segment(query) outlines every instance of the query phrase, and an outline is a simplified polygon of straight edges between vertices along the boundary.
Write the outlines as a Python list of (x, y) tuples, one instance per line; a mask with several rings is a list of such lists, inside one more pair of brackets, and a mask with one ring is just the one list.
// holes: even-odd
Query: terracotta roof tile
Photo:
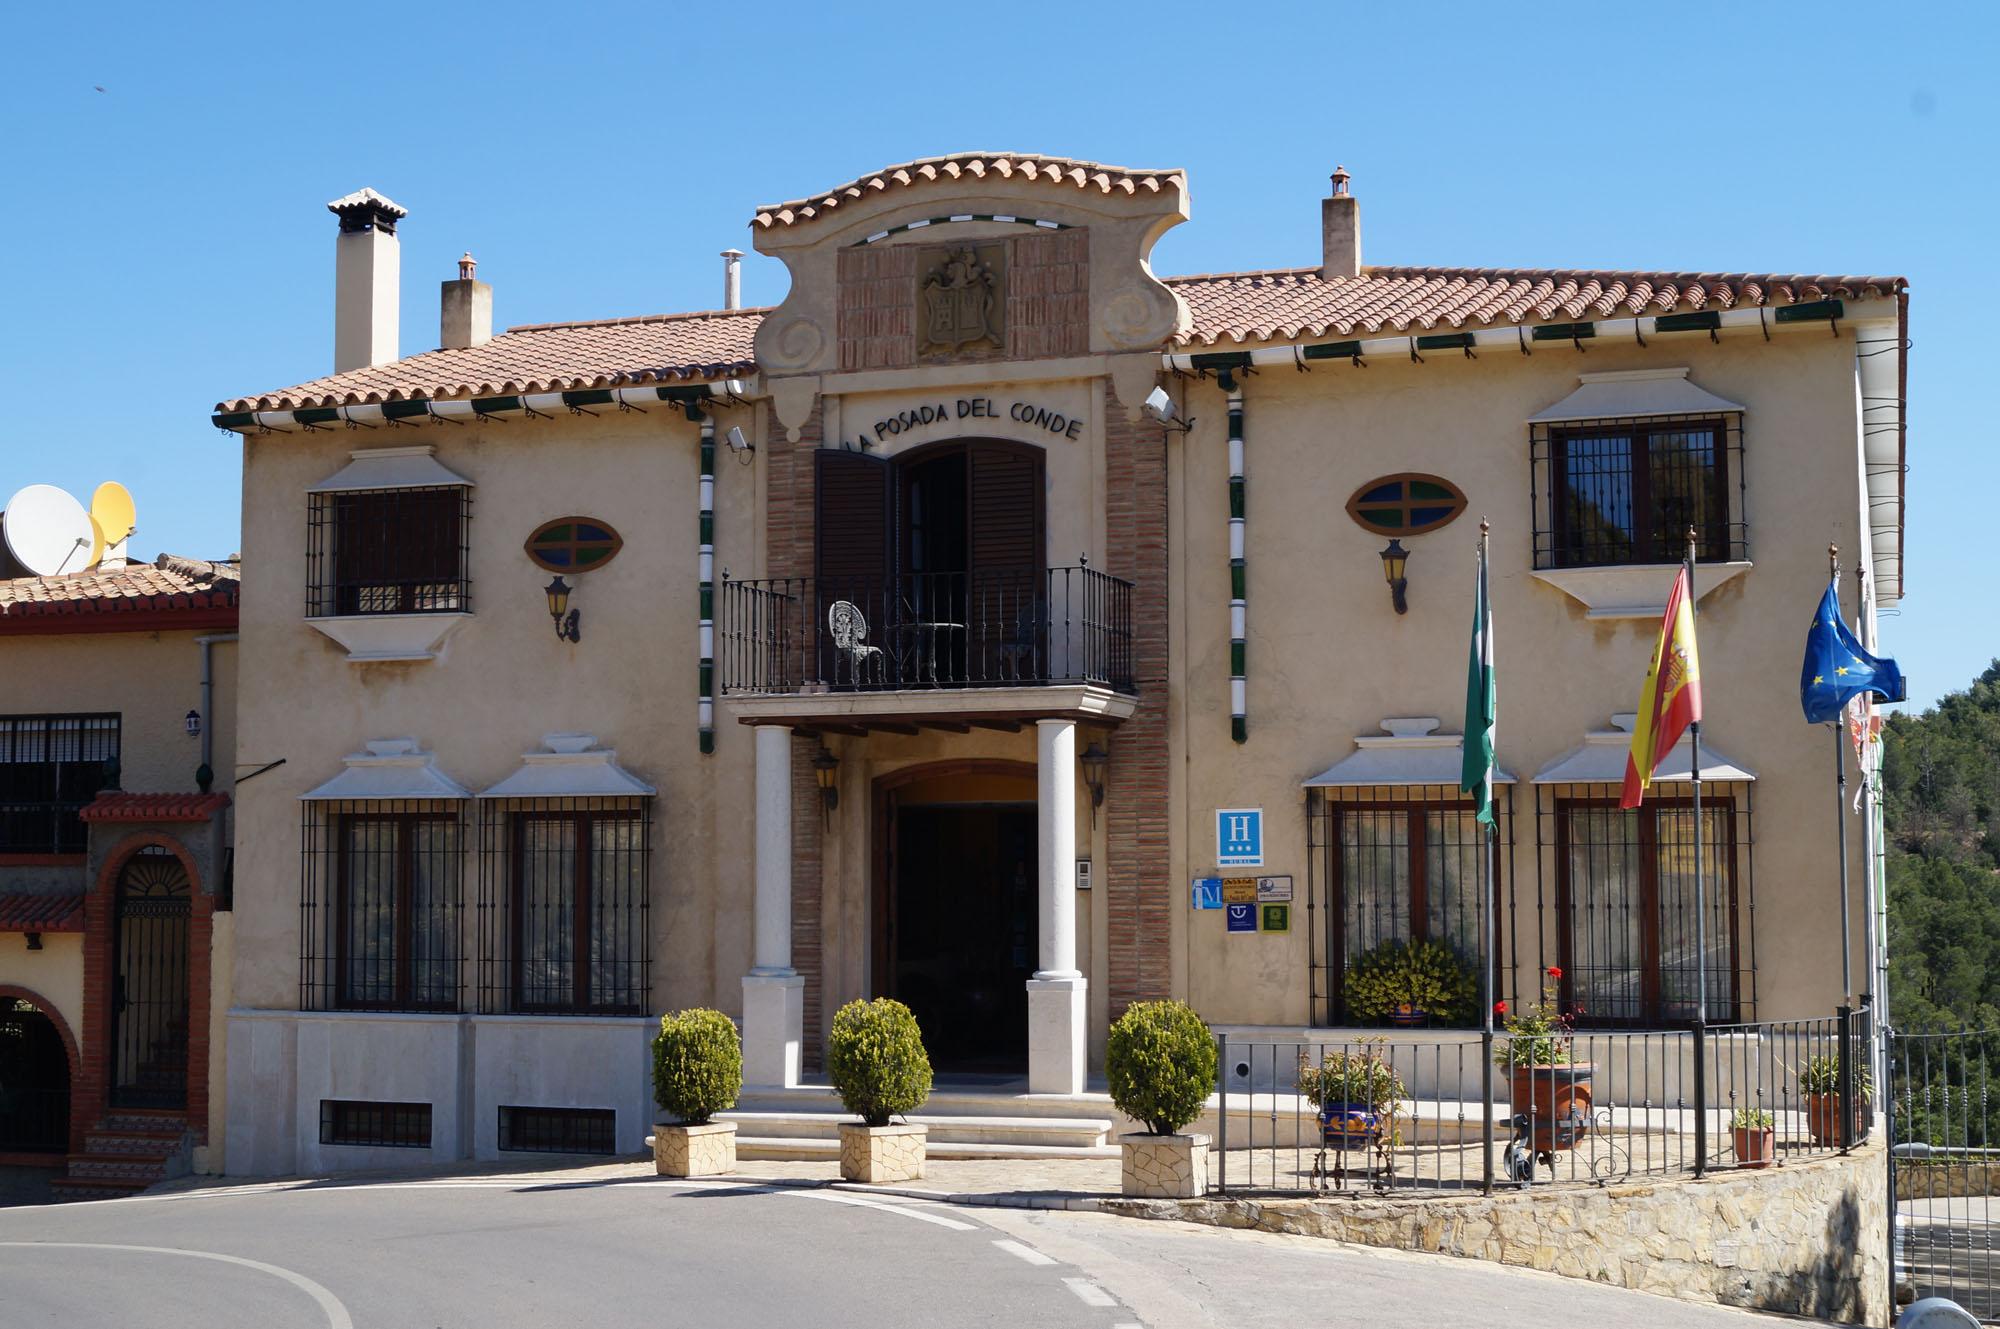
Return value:
[(239, 599), (240, 575), (237, 565), (162, 555), (153, 563), (132, 563), (121, 569), (104, 569), (55, 576), (0, 579), (0, 626), (30, 618), (183, 610), (236, 610)]
[(1315, 267), (1165, 278), (1188, 303), (1194, 323), (1178, 345), (1401, 333), (1492, 324), (1587, 320), (1759, 304), (1780, 305), (1836, 297), (1889, 297), (1907, 285), (1900, 277), (1880, 277), (1401, 267), (1373, 267), (1355, 277), (1326, 281)]
[(1010, 152), (970, 152), (923, 159), (887, 167), (811, 197), (758, 207), (752, 222), (761, 229), (806, 223), (836, 210), (844, 203), (895, 189), (928, 183), (1017, 179), (1107, 193), (1155, 193), (1185, 187), (1185, 175), (1178, 169), (1152, 170), (1117, 167), (1089, 161)]
[(219, 793), (169, 794), (104, 791), (80, 811), (79, 818), (86, 822), (207, 822), (230, 803), (229, 796)]
[(217, 411), (278, 410), (382, 403), (417, 397), (448, 399), (719, 379), (753, 372), (752, 339), (764, 309), (750, 309), (517, 326), (475, 348), (428, 351), (383, 365), (354, 370), (271, 392), (217, 404)]
[(78, 893), (36, 893), (20, 891), (0, 892), (0, 932), (80, 932), (84, 930), (85, 895)]

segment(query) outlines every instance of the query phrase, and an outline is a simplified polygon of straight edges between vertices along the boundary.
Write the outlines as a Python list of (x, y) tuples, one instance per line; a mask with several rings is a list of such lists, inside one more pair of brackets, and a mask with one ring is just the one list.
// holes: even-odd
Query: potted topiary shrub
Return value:
[(735, 1105), (742, 1081), (741, 1041), (736, 1026), (726, 1015), (712, 1009), (696, 1008), (664, 1016), (653, 1044), (653, 1082), (656, 1101), (670, 1119), (654, 1126), (655, 1170), (661, 1175), (684, 1177), (723, 1174), (736, 1170), (735, 1123), (713, 1121), (714, 1115)]
[(1390, 940), (1359, 956), (1348, 970), (1343, 986), (1347, 1010), (1358, 1018), (1406, 1027), (1428, 1024), (1451, 1026), (1469, 1020), (1478, 1001), (1476, 972), (1450, 947), (1439, 942)]
[(1311, 1065), (1302, 1049), (1297, 1082), (1298, 1091), (1317, 1107), (1323, 1145), (1342, 1149), (1369, 1148), (1394, 1132), (1396, 1106), (1406, 1095), (1406, 1088), (1391, 1064), (1373, 1047), (1364, 1050), (1324, 1053), (1318, 1066)]
[(1146, 1124), (1146, 1132), (1121, 1135), (1122, 1191), (1124, 1195), (1157, 1198), (1194, 1198), (1207, 1193), (1209, 1136), (1182, 1133), (1201, 1113), (1216, 1084), (1217, 1056), (1212, 1034), (1192, 1008), (1179, 1001), (1134, 1002), (1110, 1028), (1106, 1051), (1106, 1075), (1113, 1104), (1126, 1116)]
[(920, 1179), (925, 1175), (926, 1127), (907, 1123), (891, 1125), (891, 1118), (912, 1112), (927, 1100), (932, 1084), (932, 1069), (915, 1017), (908, 1007), (892, 999), (851, 1000), (835, 1016), (828, 1045), (828, 1071), (845, 1108), (861, 1117), (860, 1123), (840, 1123), (840, 1169), (844, 1180), (875, 1183)]
[[(1799, 1088), (1805, 1100), (1808, 1129), (1815, 1144), (1839, 1144), (1839, 1059), (1834, 1053), (1810, 1057), (1799, 1076)], [(1852, 1082), (1854, 1123), (1853, 1138), (1857, 1143), (1866, 1136), (1867, 1107), (1872, 1101), (1873, 1086), (1865, 1058), (1857, 1057), (1852, 1068)]]
[(1774, 1137), (1773, 1118), (1767, 1110), (1754, 1108), (1739, 1108), (1732, 1114), (1731, 1124), (1734, 1150), (1740, 1166), (1746, 1168), (1766, 1168), (1772, 1165), (1774, 1154)]

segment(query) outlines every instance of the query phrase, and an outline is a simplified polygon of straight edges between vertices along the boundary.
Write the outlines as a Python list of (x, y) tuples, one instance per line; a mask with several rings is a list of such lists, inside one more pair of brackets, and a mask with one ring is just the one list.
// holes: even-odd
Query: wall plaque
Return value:
[(924, 250), (918, 263), (917, 316), (917, 351), (920, 356), (958, 355), (969, 350), (1004, 350), (1005, 278), (1005, 245), (995, 243), (952, 246)]

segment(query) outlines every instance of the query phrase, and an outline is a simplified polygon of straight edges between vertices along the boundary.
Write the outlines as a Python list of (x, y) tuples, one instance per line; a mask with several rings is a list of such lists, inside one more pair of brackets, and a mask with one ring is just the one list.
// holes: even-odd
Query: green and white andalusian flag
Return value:
[(1478, 822), (1494, 825), (1493, 791), (1497, 689), (1494, 668), (1494, 645), (1485, 543), (1482, 539), (1478, 564), (1465, 712), (1461, 790), (1474, 796)]

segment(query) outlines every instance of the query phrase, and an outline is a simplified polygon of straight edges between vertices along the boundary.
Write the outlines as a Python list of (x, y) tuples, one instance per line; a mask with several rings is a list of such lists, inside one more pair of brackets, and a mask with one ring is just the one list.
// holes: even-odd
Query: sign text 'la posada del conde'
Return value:
[(907, 408), (877, 421), (854, 442), (853, 448), (865, 451), (904, 433), (942, 422), (988, 419), (1006, 419), (1030, 428), (1074, 440), (1079, 438), (1084, 420), (1030, 401), (1016, 400), (1001, 408), (993, 397), (976, 396)]

